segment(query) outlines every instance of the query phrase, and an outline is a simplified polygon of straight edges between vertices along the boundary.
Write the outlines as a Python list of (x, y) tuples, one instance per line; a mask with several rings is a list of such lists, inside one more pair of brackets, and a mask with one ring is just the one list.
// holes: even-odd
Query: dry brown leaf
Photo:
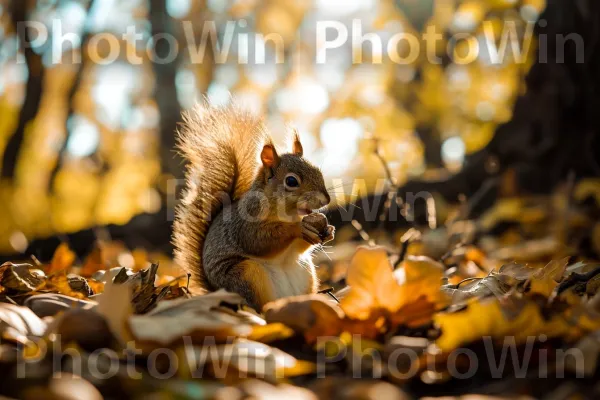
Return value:
[(513, 261), (532, 262), (537, 261), (546, 257), (548, 258), (556, 254), (557, 250), (561, 249), (563, 246), (555, 237), (547, 237), (545, 238), (525, 241), (512, 246), (506, 246), (498, 249), (490, 253), (490, 257), (495, 259)]
[(36, 275), (31, 273), (30, 269), (31, 265), (27, 264), (14, 264), (10, 262), (6, 262), (0, 266), (0, 286), (10, 292), (26, 293), (37, 290), (40, 287), (45, 283), (44, 279)]
[(133, 315), (128, 320), (128, 328), (137, 343), (142, 350), (149, 352), (157, 348), (169, 347), (184, 341), (186, 337), (193, 343), (202, 343), (206, 337), (213, 339), (218, 343), (223, 343), (234, 337), (249, 337), (252, 333), (252, 327), (243, 320), (226, 313), (214, 310), (209, 311), (185, 312), (179, 315), (164, 316), (160, 315)]
[(223, 289), (217, 291), (208, 293), (204, 295), (194, 297), (187, 299), (179, 299), (164, 301), (160, 302), (154, 309), (145, 315), (161, 315), (166, 316), (175, 315), (179, 315), (184, 312), (189, 311), (208, 311), (223, 304), (239, 306), (245, 303), (244, 299), (239, 294), (228, 292)]
[(104, 317), (112, 333), (119, 341), (123, 345), (132, 339), (131, 333), (127, 328), (128, 319), (133, 313), (131, 302), (132, 295), (130, 286), (111, 283), (106, 283), (104, 293), (98, 297), (98, 307), (94, 310)]
[[(280, 383), (276, 385), (271, 384), (262, 380), (252, 379), (241, 381), (236, 387), (229, 386), (224, 388), (217, 392), (215, 399), (281, 399), (304, 400), (317, 400), (317, 396), (310, 390), (289, 384), (284, 383)], [(203, 386), (202, 392), (205, 391)]]
[(386, 400), (390, 399), (399, 400), (407, 400), (413, 397), (404, 392), (396, 386), (390, 383), (376, 380), (354, 379), (347, 377), (336, 377), (332, 376), (327, 379), (320, 379), (313, 382), (311, 389), (317, 394), (319, 399), (333, 399), (340, 400), (344, 399), (363, 400)]
[[(21, 306), (5, 303), (0, 303), (0, 333), (3, 333), (5, 329), (9, 328), (22, 335), (31, 335), (41, 337), (44, 333), (47, 327), (45, 322), (32, 312), (29, 308)], [(4, 334), (2, 338), (6, 338)]]
[(553, 260), (544, 267), (533, 274), (530, 280), (530, 289), (531, 293), (537, 293), (549, 298), (562, 279), (569, 261), (569, 257), (566, 257), (560, 260)]
[(245, 339), (237, 339), (231, 343), (203, 346), (187, 347), (186, 352), (188, 366), (193, 366), (203, 372), (212, 369), (213, 374), (232, 383), (251, 377), (257, 377), (274, 383), (282, 379), (313, 373), (316, 369), (316, 365), (311, 362), (299, 360), (279, 349), (257, 342)]
[(342, 324), (343, 312), (334, 304), (322, 295), (313, 295), (308, 295), (285, 298), (269, 303), (264, 307), (264, 311), (267, 322), (278, 322), (286, 325), (298, 332), (304, 334), (306, 341), (311, 344), (315, 342), (319, 336), (332, 336), (339, 335), (342, 330)]
[[(189, 337), (192, 343), (201, 342), (207, 337), (212, 337), (218, 342), (224, 342), (233, 337), (247, 337), (252, 334), (254, 322), (246, 315), (233, 312), (229, 309), (221, 310), (219, 306), (223, 304), (238, 306), (245, 302), (239, 295), (221, 290), (209, 294), (188, 299), (167, 300), (162, 302), (152, 311), (144, 315), (132, 315), (127, 322), (129, 330), (135, 339), (139, 341), (141, 348), (148, 351), (158, 347), (163, 347), (182, 342), (184, 337)], [(264, 320), (260, 319), (259, 323), (264, 325)]]
[(82, 308), (74, 308), (64, 312), (57, 316), (53, 324), (53, 332), (61, 336), (58, 337), (63, 344), (74, 342), (87, 351), (92, 352), (101, 348), (110, 348), (114, 338), (105, 318), (96, 311)]

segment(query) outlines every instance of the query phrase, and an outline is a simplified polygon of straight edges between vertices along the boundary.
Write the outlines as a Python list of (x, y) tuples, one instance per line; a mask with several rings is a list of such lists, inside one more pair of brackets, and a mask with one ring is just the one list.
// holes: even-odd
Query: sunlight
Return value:
[(93, 154), (97, 149), (100, 140), (98, 128), (91, 122), (84, 117), (76, 115), (71, 117), (68, 124), (71, 132), (68, 139), (67, 146), (67, 150), (72, 156), (79, 157), (85, 157)]

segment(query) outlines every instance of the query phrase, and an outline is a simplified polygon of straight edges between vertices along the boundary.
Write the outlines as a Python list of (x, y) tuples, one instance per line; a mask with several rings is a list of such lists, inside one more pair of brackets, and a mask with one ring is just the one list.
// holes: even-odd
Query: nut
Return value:
[(304, 222), (312, 226), (320, 232), (322, 232), (327, 228), (328, 222), (328, 221), (325, 215), (320, 213), (313, 213), (304, 217)]

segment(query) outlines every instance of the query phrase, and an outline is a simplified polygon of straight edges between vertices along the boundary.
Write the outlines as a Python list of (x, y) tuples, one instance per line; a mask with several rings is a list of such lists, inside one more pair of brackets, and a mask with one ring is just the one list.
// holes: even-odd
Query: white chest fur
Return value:
[(310, 293), (312, 282), (312, 269), (314, 269), (310, 256), (311, 250), (301, 252), (306, 249), (306, 243), (302, 239), (297, 239), (289, 245), (287, 249), (275, 258), (267, 260), (262, 259), (258, 260), (264, 267), (271, 279), (272, 288), (272, 292), (276, 298), (279, 298)]

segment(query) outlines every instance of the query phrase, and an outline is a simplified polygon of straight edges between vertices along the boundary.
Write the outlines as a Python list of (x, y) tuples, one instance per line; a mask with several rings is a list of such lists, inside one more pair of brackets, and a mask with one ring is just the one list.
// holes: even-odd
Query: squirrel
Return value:
[(318, 290), (319, 284), (311, 257), (314, 248), (333, 239), (335, 230), (323, 213), (314, 212), (327, 206), (330, 200), (321, 170), (303, 158), (303, 149), (298, 132), (293, 130), (291, 153), (279, 154), (262, 119), (235, 104), (218, 107), (204, 102), (184, 114), (183, 123), (178, 130), (178, 150), (188, 162), (186, 169), (186, 185), (182, 200), (176, 209), (173, 240), (176, 263), (186, 270), (191, 278), (190, 291), (195, 294), (222, 289), (240, 294), (253, 307), (260, 311), (266, 303), (284, 297), (312, 293)]

